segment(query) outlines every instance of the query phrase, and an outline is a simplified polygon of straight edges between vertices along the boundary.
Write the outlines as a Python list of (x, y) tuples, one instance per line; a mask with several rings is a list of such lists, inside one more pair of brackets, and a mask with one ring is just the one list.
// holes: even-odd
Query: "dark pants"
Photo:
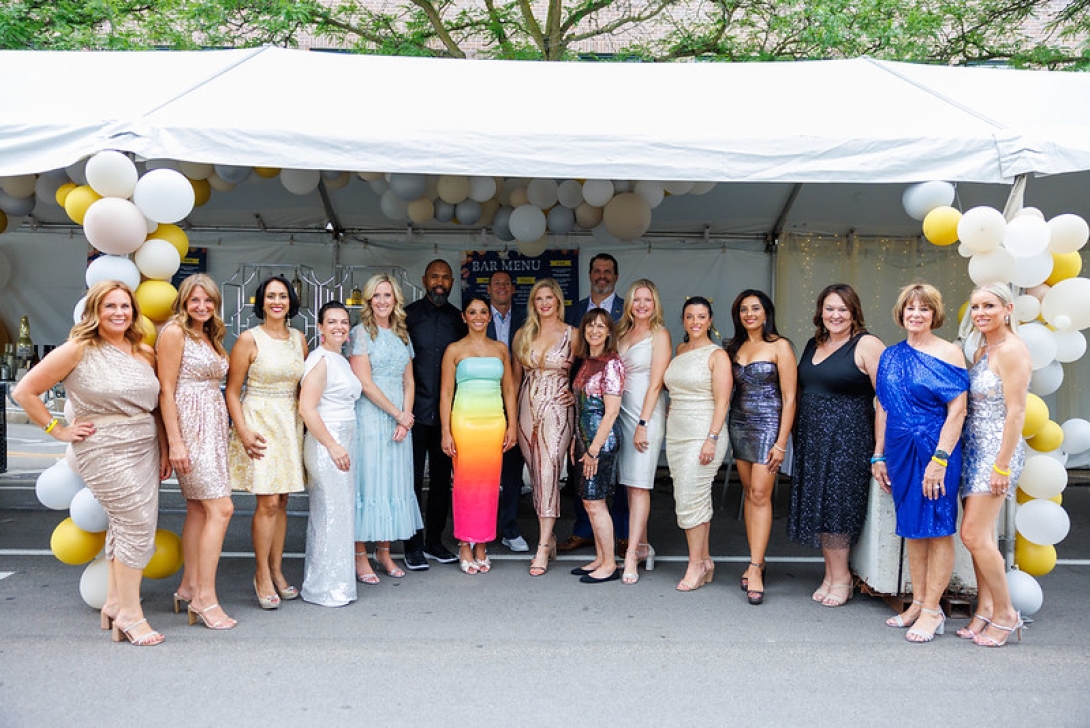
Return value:
[(501, 492), (499, 506), (498, 530), (502, 538), (513, 539), (522, 535), (517, 520), (518, 511), (523, 481), (523, 475), (524, 459), (518, 444), (504, 454), (501, 477)]
[(441, 449), (441, 427), (416, 423), (413, 428), (414, 487), (418, 501), (423, 504), (423, 488), (425, 455), (429, 464), (429, 492), (424, 516), (425, 528), (406, 541), (406, 548), (410, 550), (419, 549), (426, 545), (442, 545), (442, 535), (446, 527), (451, 509), (452, 461)]
[[(627, 494), (627, 490), (624, 486), (616, 485), (613, 495), (610, 509), (614, 530), (614, 538), (619, 539), (628, 539), (629, 513)], [(593, 531), (582, 500), (576, 491), (574, 508), (575, 512), (575, 519), (572, 534), (584, 538), (593, 538)]]

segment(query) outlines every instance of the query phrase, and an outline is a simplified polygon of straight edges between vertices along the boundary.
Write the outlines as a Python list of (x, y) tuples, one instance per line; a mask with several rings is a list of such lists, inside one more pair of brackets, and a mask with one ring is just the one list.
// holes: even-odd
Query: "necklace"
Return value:
[(1009, 337), (1004, 335), (1003, 339), (991, 344), (987, 343), (985, 338), (985, 350), (989, 351), (1001, 345), (1006, 342)]

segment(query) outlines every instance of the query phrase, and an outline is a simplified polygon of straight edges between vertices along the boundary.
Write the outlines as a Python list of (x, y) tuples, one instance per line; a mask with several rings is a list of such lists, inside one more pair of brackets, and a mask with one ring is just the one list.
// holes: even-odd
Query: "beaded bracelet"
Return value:
[(1005, 470), (1001, 469), (996, 462), (996, 464), (993, 464), (993, 470), (1000, 475), (1005, 477), (1009, 477), (1011, 473), (1010, 469)]
[(772, 447), (784, 453), (786, 453), (787, 452), (786, 448), (781, 447), (777, 444), (773, 442)]

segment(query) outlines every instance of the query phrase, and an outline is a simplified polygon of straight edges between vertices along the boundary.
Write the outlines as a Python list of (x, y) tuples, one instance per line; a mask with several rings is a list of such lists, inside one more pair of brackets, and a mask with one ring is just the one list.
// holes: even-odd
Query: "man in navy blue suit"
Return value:
[[(501, 493), (499, 507), (499, 529), (503, 545), (515, 552), (528, 552), (528, 544), (522, 536), (517, 520), (519, 501), (522, 489), (524, 460), (520, 448), (516, 446), (504, 453), (501, 475)], [(513, 305), (515, 287), (510, 272), (498, 269), (491, 274), (487, 289), (491, 310), (491, 318), (487, 330), (488, 337), (506, 344), (510, 352), (515, 333), (525, 320), (525, 311)]]
[[(591, 295), (572, 305), (567, 311), (566, 320), (569, 325), (578, 328), (585, 314), (593, 308), (600, 308), (609, 312), (615, 323), (623, 314), (624, 300), (614, 292), (618, 277), (618, 263), (612, 255), (600, 253), (590, 259), (589, 276), (591, 287)], [(572, 536), (557, 546), (559, 551), (566, 552), (593, 545), (593, 531), (581, 499), (575, 499), (575, 520)], [(611, 509), (615, 535), (622, 546), (627, 543), (628, 525), (628, 510), (627, 495), (622, 488), (614, 494)], [(577, 477), (569, 466), (568, 482), (574, 486)], [(625, 554), (625, 549), (618, 547), (618, 554)]]

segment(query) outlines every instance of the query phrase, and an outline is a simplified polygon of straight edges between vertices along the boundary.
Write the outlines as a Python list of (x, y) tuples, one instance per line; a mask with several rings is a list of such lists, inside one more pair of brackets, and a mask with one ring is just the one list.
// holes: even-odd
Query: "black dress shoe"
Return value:
[(594, 545), (594, 540), (591, 538), (586, 538), (573, 535), (568, 539), (557, 545), (557, 551), (562, 552), (568, 552)]
[(580, 582), (591, 584), (602, 583), (617, 580), (621, 577), (621, 569), (614, 569), (614, 571), (608, 576), (600, 578), (596, 578), (588, 574), (584, 575), (580, 577)]
[(415, 571), (424, 570), (428, 570), (429, 566), (422, 550), (418, 549), (406, 549), (404, 560), (407, 569)]
[(459, 557), (453, 553), (441, 544), (425, 545), (423, 551), (423, 555), (427, 558), (434, 560), (442, 564), (454, 563), (459, 561)]

